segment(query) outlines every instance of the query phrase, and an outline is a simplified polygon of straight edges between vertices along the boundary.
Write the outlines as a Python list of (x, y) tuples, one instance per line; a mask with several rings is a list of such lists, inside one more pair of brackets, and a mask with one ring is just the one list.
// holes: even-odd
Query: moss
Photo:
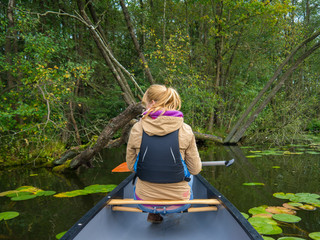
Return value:
[(64, 164), (57, 166), (52, 169), (53, 172), (57, 172), (60, 173), (64, 172), (68, 169), (69, 169), (71, 161), (72, 160), (67, 160)]

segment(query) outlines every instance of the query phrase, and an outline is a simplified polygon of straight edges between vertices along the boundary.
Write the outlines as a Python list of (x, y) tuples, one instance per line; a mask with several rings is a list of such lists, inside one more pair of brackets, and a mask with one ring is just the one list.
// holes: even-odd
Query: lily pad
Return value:
[(273, 169), (280, 169), (280, 166), (272, 166)]
[(275, 239), (267, 236), (262, 236), (264, 240), (273, 240)]
[(273, 214), (288, 214), (293, 215), (297, 213), (294, 210), (283, 207), (279, 207), (275, 206), (274, 207), (270, 207), (266, 208), (266, 211)]
[(63, 237), (63, 235), (68, 231), (63, 231), (65, 232), (62, 232), (56, 235), (56, 239), (59, 239)]
[(282, 238), (278, 238), (278, 240), (306, 240), (304, 238), (294, 237), (280, 237)]
[(320, 240), (320, 232), (312, 232), (314, 233), (310, 233), (309, 236), (310, 238), (316, 240)]
[(74, 197), (84, 195), (90, 194), (87, 191), (83, 190), (73, 190), (75, 191), (64, 192), (57, 194), (54, 195), (54, 197), (64, 198), (65, 197)]
[(12, 198), (13, 197), (17, 197), (25, 195), (33, 195), (33, 193), (29, 192), (22, 192), (16, 191), (18, 192), (8, 194), (5, 196)]
[(250, 218), (249, 217), (249, 215), (245, 213), (241, 212), (241, 213), (245, 218), (246, 219)]
[(282, 206), (289, 209), (295, 210), (299, 210), (300, 209), (287, 203), (284, 203)]
[(0, 215), (0, 221), (3, 220), (9, 220), (14, 218), (20, 215), (19, 214), (18, 212), (9, 211), (7, 212), (1, 212)]
[(302, 203), (296, 202), (289, 202), (288, 205), (296, 207), (299, 207), (303, 205)]
[(15, 197), (12, 197), (11, 200), (14, 201), (20, 201), (32, 199), (38, 197), (34, 194), (30, 194), (32, 195), (23, 195)]
[(299, 206), (299, 208), (305, 210), (312, 211), (316, 210), (316, 207), (312, 206), (314, 205), (304, 204), (306, 205)]
[(244, 183), (241, 185), (248, 186), (264, 186), (265, 184), (264, 183), (252, 182), (250, 183)]
[(251, 217), (257, 217), (268, 218), (272, 218), (272, 214), (269, 214), (262, 213), (254, 215)]
[(276, 193), (274, 193), (273, 196), (280, 199), (290, 199), (288, 198), (293, 197), (296, 195), (292, 193), (288, 193), (278, 192)]
[(316, 155), (320, 154), (320, 152), (310, 151), (306, 151), (306, 153), (314, 155)]
[(116, 186), (117, 185), (111, 185), (113, 184), (107, 185), (103, 185), (95, 184), (97, 185), (92, 185), (84, 188), (84, 190), (85, 190), (91, 193), (104, 193), (112, 191)]
[(246, 156), (246, 158), (258, 158), (263, 156), (261, 155), (250, 155)]
[(317, 198), (320, 198), (320, 195), (319, 194), (311, 193), (297, 193), (294, 195), (301, 197)]
[(278, 226), (277, 227), (277, 222), (271, 219), (265, 218), (255, 217), (253, 218), (249, 218), (248, 220), (252, 225), (258, 232), (260, 234), (270, 235), (274, 235), (282, 233), (282, 229)]
[(288, 214), (276, 214), (272, 216), (273, 218), (273, 219), (284, 222), (292, 223), (296, 223), (302, 220), (301, 219), (300, 217)]
[(267, 208), (263, 206), (259, 206), (261, 207), (255, 207), (248, 210), (249, 213), (253, 215), (262, 214), (268, 214), (270, 213), (265, 210)]
[(36, 193), (36, 196), (50, 196), (56, 194), (56, 192), (54, 191), (40, 191)]

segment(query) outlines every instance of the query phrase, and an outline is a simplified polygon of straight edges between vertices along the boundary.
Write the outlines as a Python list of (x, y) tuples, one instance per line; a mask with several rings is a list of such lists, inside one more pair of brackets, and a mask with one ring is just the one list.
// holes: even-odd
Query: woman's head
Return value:
[(160, 110), (166, 111), (171, 110), (179, 110), (181, 107), (181, 100), (179, 95), (176, 90), (170, 87), (167, 88), (167, 87), (163, 85), (159, 85), (155, 84), (150, 86), (145, 93), (142, 100), (143, 104), (150, 107), (150, 108), (146, 110), (148, 111), (147, 115), (152, 112), (154, 112)]

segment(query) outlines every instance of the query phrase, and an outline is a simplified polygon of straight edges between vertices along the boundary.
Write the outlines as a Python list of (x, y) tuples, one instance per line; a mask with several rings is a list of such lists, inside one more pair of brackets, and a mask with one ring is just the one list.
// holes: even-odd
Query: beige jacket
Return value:
[[(184, 159), (189, 171), (193, 175), (198, 174), (201, 170), (202, 166), (195, 140), (191, 127), (183, 122), (183, 118), (179, 117), (161, 116), (155, 119), (148, 117), (142, 119), (132, 127), (128, 141), (126, 159), (128, 167), (131, 171), (134, 171), (134, 163), (139, 152), (141, 143), (143, 130), (150, 136), (155, 135), (162, 136), (179, 129), (179, 145), (182, 158)], [(165, 183), (167, 184), (153, 183), (143, 181), (137, 178), (136, 189), (136, 193), (139, 198), (146, 200), (160, 200), (189, 199), (190, 195), (190, 189), (188, 182), (184, 181), (177, 183)]]

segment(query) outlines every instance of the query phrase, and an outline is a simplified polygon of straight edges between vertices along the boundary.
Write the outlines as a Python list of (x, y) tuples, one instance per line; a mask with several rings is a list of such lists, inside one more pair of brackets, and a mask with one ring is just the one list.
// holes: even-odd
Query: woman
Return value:
[[(137, 175), (137, 181), (135, 189), (135, 194), (137, 199), (150, 200), (185, 200), (190, 199), (191, 193), (191, 189), (188, 183), (190, 179), (190, 174), (195, 175), (199, 173), (202, 167), (194, 136), (191, 127), (183, 122), (183, 114), (179, 111), (181, 107), (181, 102), (180, 97), (175, 89), (162, 85), (151, 85), (144, 95), (142, 102), (146, 105), (146, 109), (141, 120), (133, 126), (130, 135), (128, 142), (126, 159), (128, 167), (131, 171), (136, 171)], [(160, 223), (163, 219), (159, 214), (149, 213), (148, 217), (148, 221), (154, 223)]]

